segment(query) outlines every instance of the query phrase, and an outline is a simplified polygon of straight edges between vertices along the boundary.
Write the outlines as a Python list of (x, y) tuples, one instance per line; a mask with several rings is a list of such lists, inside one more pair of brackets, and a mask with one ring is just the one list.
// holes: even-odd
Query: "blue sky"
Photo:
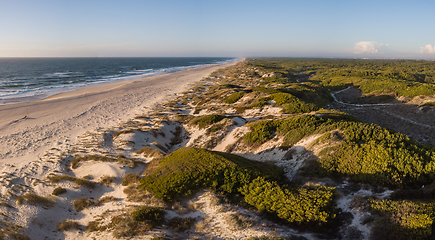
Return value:
[(435, 59), (435, 16), (433, 12), (435, 1), (335, 1), (331, 0), (267, 1), (219, 0), (221, 1), (197, 0), (113, 1), (107, 0), (41, 1), (0, 0), (0, 57), (143, 57), (166, 56), (213, 56), (248, 57), (265, 56), (375, 58), (412, 58)]

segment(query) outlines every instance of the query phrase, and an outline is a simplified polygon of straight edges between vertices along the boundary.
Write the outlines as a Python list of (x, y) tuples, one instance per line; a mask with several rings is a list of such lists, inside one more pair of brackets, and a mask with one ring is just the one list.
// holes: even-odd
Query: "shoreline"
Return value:
[(64, 93), (71, 92), (85, 88), (103, 86), (109, 84), (116, 84), (116, 83), (132, 81), (156, 76), (164, 75), (177, 72), (198, 68), (217, 65), (228, 64), (238, 62), (243, 60), (243, 58), (234, 58), (234, 59), (217, 63), (200, 64), (196, 65), (186, 66), (171, 67), (153, 70), (150, 72), (143, 75), (135, 75), (125, 76), (114, 78), (107, 78), (106, 81), (96, 81), (90, 82), (81, 86), (80, 84), (76, 84), (59, 88), (55, 88), (51, 90), (43, 89), (42, 92), (34, 95), (24, 96), (19, 95), (5, 98), (0, 97), (0, 106), (30, 102), (46, 99), (51, 97), (57, 95)]
[(87, 131), (100, 128), (105, 128), (114, 126), (118, 123), (132, 119), (136, 115), (148, 112), (146, 111), (154, 105), (170, 99), (218, 69), (230, 66), (240, 61), (229, 63), (208, 65), (176, 72), (136, 79), (110, 83), (82, 88), (73, 91), (60, 93), (43, 99), (29, 102), (0, 105), (0, 169), (7, 163), (24, 163), (33, 160), (51, 148), (66, 149), (77, 141), (77, 138)]

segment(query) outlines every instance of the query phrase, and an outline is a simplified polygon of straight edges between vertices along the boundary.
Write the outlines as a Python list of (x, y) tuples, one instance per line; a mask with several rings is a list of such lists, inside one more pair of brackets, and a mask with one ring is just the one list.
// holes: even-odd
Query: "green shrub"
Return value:
[(426, 239), (432, 235), (432, 227), (435, 216), (435, 202), (429, 202), (428, 203), (422, 202), (400, 201), (380, 200), (370, 199), (369, 204), (372, 213), (380, 215), (383, 219), (376, 221), (373, 229), (374, 239)]
[(338, 118), (322, 117), (310, 115), (306, 115), (298, 117), (291, 117), (287, 119), (275, 120), (262, 120), (257, 123), (250, 125), (251, 131), (244, 135), (244, 140), (249, 143), (262, 143), (268, 140), (270, 140), (275, 133), (284, 136), (285, 144), (289, 146), (294, 144), (305, 136), (315, 133), (322, 133), (333, 129), (343, 122), (345, 118)]
[(317, 162), (319, 166), (318, 170), (321, 175), (325, 175), (337, 177), (344, 176), (349, 176), (353, 181), (370, 183), (375, 185), (392, 186), (401, 188), (408, 187), (418, 187), (422, 185), (432, 183), (434, 179), (435, 165), (435, 153), (424, 146), (410, 139), (404, 134), (396, 133), (373, 124), (355, 123), (345, 123), (341, 127), (346, 139), (342, 144), (326, 151), (323, 155)]
[(67, 191), (66, 189), (61, 187), (58, 187), (54, 189), (52, 195), (56, 195), (55, 196), (68, 192)]
[(148, 176), (142, 179), (142, 187), (153, 193), (159, 198), (169, 201), (181, 196), (189, 195), (198, 189), (206, 187), (229, 194), (234, 193), (242, 193), (245, 197), (245, 201), (261, 210), (267, 211), (285, 220), (289, 223), (298, 225), (312, 223), (321, 224), (334, 217), (330, 214), (330, 207), (332, 202), (333, 188), (320, 188), (313, 190), (303, 189), (295, 189), (291, 190), (281, 188), (275, 181), (280, 179), (283, 173), (282, 169), (271, 165), (246, 159), (232, 154), (208, 151), (204, 149), (183, 148), (174, 152), (160, 162), (160, 166)]
[(272, 94), (269, 98), (275, 100), (276, 104), (282, 106), (283, 108), (282, 112), (285, 113), (305, 113), (314, 111), (318, 110), (318, 107), (314, 104), (310, 103), (306, 103), (293, 95), (288, 93), (274, 93), (276, 94)]
[(257, 209), (269, 212), (275, 214), (280, 218), (285, 220), (289, 223), (298, 225), (303, 224), (321, 224), (326, 222), (334, 216), (331, 213), (331, 206), (333, 202), (333, 192), (334, 188), (320, 187), (314, 190), (310, 190), (303, 188), (289, 190), (280, 186), (276, 182), (268, 181), (261, 177), (259, 177), (250, 183), (244, 186), (242, 192), (247, 203), (256, 207)]
[(240, 86), (231, 84), (223, 84), (221, 85), (220, 86), (220, 87), (231, 88), (242, 88)]
[(244, 136), (244, 142), (259, 144), (271, 139), (275, 135), (283, 136), (284, 140), (282, 146), (291, 146), (304, 137), (313, 134), (326, 132), (339, 129), (340, 136), (333, 137), (341, 141), (339, 145), (334, 146), (321, 152), (321, 157), (308, 168), (310, 172), (321, 176), (338, 177), (350, 177), (353, 181), (370, 183), (376, 185), (399, 187), (414, 187), (432, 183), (435, 178), (435, 151), (410, 139), (405, 135), (388, 130), (375, 125), (358, 122), (351, 116), (334, 111), (327, 111), (323, 110), (318, 112), (318, 116), (308, 115), (277, 120), (262, 120), (250, 125), (251, 131)]
[(419, 107), (424, 106), (435, 106), (435, 102), (428, 102), (424, 103), (420, 105), (419, 106)]
[(261, 92), (269, 94), (280, 93), (280, 91), (276, 89), (272, 88), (260, 87), (255, 87), (251, 90)]
[(168, 219), (168, 224), (167, 224), (170, 229), (177, 231), (184, 231), (189, 230), (192, 226), (194, 224), (195, 220), (194, 218), (185, 218), (175, 217), (169, 220)]
[(236, 155), (225, 153), (209, 151), (204, 149), (182, 148), (174, 152), (164, 159), (162, 159), (157, 169), (141, 180), (141, 187), (155, 194), (155, 196), (166, 201), (170, 201), (181, 196), (187, 196), (201, 188), (210, 188), (229, 193), (237, 192), (238, 189), (258, 176), (263, 176), (269, 179), (279, 180), (283, 173), (282, 169), (273, 165), (252, 161)]
[(213, 114), (211, 115), (207, 115), (196, 117), (191, 120), (191, 123), (199, 126), (199, 128), (204, 128), (209, 125), (216, 123), (224, 119), (224, 116), (220, 115)]
[(241, 99), (245, 94), (245, 92), (241, 91), (242, 92), (237, 92), (233, 93), (229, 96), (222, 100), (225, 102), (225, 103), (230, 104), (234, 103)]
[(137, 208), (133, 211), (131, 215), (133, 220), (137, 222), (143, 222), (149, 224), (153, 226), (157, 226), (161, 225), (164, 221), (164, 219), (165, 211), (161, 209), (153, 207), (147, 206), (142, 206)]
[(271, 139), (276, 129), (276, 126), (273, 121), (263, 121), (261, 122), (250, 126), (251, 131), (250, 132), (245, 134), (244, 136), (244, 140), (249, 143), (262, 143), (266, 141)]
[[(251, 104), (248, 106), (243, 109), (244, 112), (244, 109), (260, 108), (268, 104), (266, 103), (269, 102), (271, 99), (268, 97), (262, 97), (264, 98), (259, 98)], [(241, 110), (240, 108), (239, 112)]]

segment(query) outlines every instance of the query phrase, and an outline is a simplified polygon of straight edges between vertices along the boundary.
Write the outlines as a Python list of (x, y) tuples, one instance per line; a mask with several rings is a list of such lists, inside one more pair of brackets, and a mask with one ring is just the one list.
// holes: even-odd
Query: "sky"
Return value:
[(143, 0), (76, 0), (72, 1), (62, 0), (51, 1), (47, 0), (0, 0), (0, 57), (198, 57), (311, 57), (356, 58), (410, 58), (435, 60), (435, 1), (397, 1), (367, 0), (363, 1), (305, 0), (294, 1), (290, 0), (277, 1), (237, 0), (155, 0), (151, 1)]

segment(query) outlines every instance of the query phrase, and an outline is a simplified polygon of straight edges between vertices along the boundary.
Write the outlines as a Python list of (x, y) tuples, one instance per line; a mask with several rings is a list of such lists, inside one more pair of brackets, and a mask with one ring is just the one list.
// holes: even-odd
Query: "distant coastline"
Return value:
[(236, 58), (0, 58), (0, 105), (13, 104), (40, 100), (64, 92), (73, 91), (85, 87), (136, 79), (181, 71), (198, 67), (216, 64), (227, 63), (238, 61)]

